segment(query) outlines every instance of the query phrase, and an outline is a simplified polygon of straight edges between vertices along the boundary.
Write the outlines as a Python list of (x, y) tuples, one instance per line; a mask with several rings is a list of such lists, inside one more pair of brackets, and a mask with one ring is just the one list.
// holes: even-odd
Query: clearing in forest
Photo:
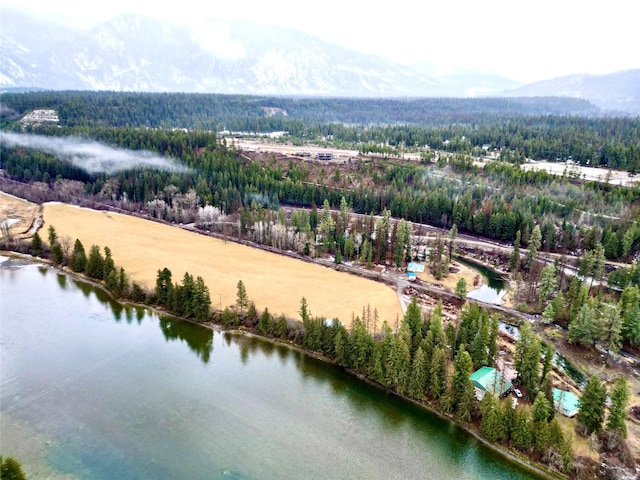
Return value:
[(173, 283), (180, 283), (185, 273), (202, 277), (209, 288), (213, 309), (235, 305), (238, 280), (243, 281), (250, 299), (255, 303), (259, 314), (266, 306), (273, 315), (283, 314), (292, 318), (299, 318), (300, 298), (306, 298), (312, 315), (339, 319), (348, 327), (351, 322), (352, 314), (362, 316), (363, 307), (377, 308), (380, 321), (378, 329), (385, 319), (393, 326), (397, 316), (403, 317), (396, 291), (386, 285), (310, 263), (282, 256), (246, 246), (209, 237), (164, 224), (112, 212), (98, 211), (57, 203), (49, 203), (44, 206), (44, 231), (40, 234), (45, 240), (47, 227), (53, 224), (59, 238), (81, 239), (87, 255), (92, 244), (110, 248), (117, 266), (122, 266), (130, 278), (149, 289), (154, 288), (158, 270), (167, 267), (172, 273)]

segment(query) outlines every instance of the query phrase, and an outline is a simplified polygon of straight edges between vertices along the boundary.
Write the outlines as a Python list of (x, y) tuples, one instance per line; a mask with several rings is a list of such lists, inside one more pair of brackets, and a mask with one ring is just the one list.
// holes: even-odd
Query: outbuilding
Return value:
[(552, 391), (554, 407), (559, 412), (568, 417), (573, 417), (579, 412), (580, 399), (572, 392), (553, 388)]

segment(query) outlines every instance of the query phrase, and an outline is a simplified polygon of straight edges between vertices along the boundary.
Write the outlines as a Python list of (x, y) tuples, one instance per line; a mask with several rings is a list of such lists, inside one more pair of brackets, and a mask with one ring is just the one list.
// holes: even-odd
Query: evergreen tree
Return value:
[(529, 407), (520, 407), (515, 409), (513, 428), (511, 434), (512, 445), (517, 449), (523, 451), (529, 451), (533, 446), (533, 429)]
[(56, 231), (53, 225), (50, 225), (48, 229), (48, 245), (50, 250), (52, 250), (54, 246), (58, 243), (58, 236)]
[(273, 318), (269, 312), (267, 307), (265, 308), (258, 322), (257, 329), (261, 334), (266, 335), (270, 334), (273, 328), (274, 324)]
[(551, 370), (553, 365), (554, 350), (551, 344), (545, 341), (542, 345), (542, 349), (544, 357), (542, 373), (540, 377), (540, 384), (542, 385), (547, 378), (547, 376)]
[(433, 353), (429, 375), (429, 393), (434, 400), (438, 400), (446, 390), (447, 384), (447, 356), (443, 347), (436, 347)]
[(421, 313), (420, 308), (415, 297), (413, 297), (412, 300), (408, 306), (405, 314), (403, 318), (403, 323), (405, 323), (409, 326), (411, 339), (420, 331), (422, 323), (422, 317)]
[(427, 367), (425, 355), (421, 347), (418, 347), (415, 353), (411, 367), (411, 370), (408, 389), (408, 394), (414, 398), (421, 400), (424, 399), (424, 393), (426, 389)]
[(490, 392), (486, 392), (481, 402), (481, 409), (482, 417), (480, 427), (482, 433), (489, 441), (494, 442), (503, 441), (506, 437), (506, 432), (505, 425), (501, 409), (498, 401)]
[(347, 355), (346, 344), (345, 339), (343, 335), (342, 330), (338, 330), (335, 335), (334, 342), (334, 357), (336, 361), (339, 365), (345, 365), (347, 360)]
[(605, 361), (608, 361), (611, 352), (618, 353), (622, 345), (622, 328), (623, 320), (621, 316), (621, 312), (619, 306), (615, 305), (603, 304), (602, 307), (604, 310), (602, 326), (603, 325), (602, 335), (600, 339), (607, 352), (607, 355)]
[(637, 286), (628, 286), (622, 293), (619, 304), (620, 308), (620, 315), (622, 318), (622, 335), (623, 339), (633, 345), (640, 345), (640, 288)]
[(124, 268), (120, 267), (118, 275), (117, 295), (122, 298), (129, 298), (129, 281), (125, 273)]
[(585, 346), (592, 345), (601, 337), (603, 330), (603, 325), (602, 318), (592, 301), (590, 301), (582, 305), (577, 314), (571, 321), (569, 325), (569, 340), (572, 344), (577, 341)]
[(471, 419), (475, 405), (475, 392), (473, 384), (469, 378), (473, 370), (473, 365), (471, 357), (468, 352), (464, 349), (464, 345), (461, 346), (454, 362), (454, 373), (452, 378), (451, 391), (454, 401), (454, 410), (459, 419), (466, 422)]
[(514, 243), (513, 251), (510, 257), (509, 266), (511, 271), (515, 276), (520, 267), (520, 251), (521, 233), (519, 229), (516, 233), (516, 237)]
[(43, 249), (43, 243), (41, 238), (38, 232), (36, 231), (32, 238), (31, 243), (31, 249), (34, 255), (38, 256), (42, 253)]
[(516, 344), (516, 348), (514, 366), (518, 373), (518, 378), (530, 396), (534, 395), (540, 382), (540, 365), (541, 347), (539, 338), (533, 331), (530, 323), (525, 322), (520, 329), (520, 337)]
[(557, 284), (557, 274), (555, 265), (549, 264), (542, 269), (540, 280), (539, 295), (539, 300), (541, 307), (551, 295), (556, 288)]
[(85, 250), (80, 240), (76, 238), (73, 250), (70, 258), (69, 265), (72, 270), (79, 273), (84, 272), (86, 266), (87, 260)]
[(536, 258), (538, 250), (540, 249), (542, 237), (540, 227), (539, 225), (535, 225), (534, 229), (533, 229), (529, 238), (528, 246), (528, 250), (526, 260), (526, 264), (527, 270), (531, 270)]
[(248, 308), (249, 304), (249, 299), (247, 294), (246, 289), (242, 280), (239, 280), (237, 284), (237, 290), (236, 305), (239, 310), (241, 315), (244, 313), (244, 309)]
[(553, 301), (552, 303), (547, 304), (542, 314), (542, 319), (543, 323), (548, 324), (549, 324), (553, 323), (556, 315), (555, 310), (553, 305)]
[(611, 400), (611, 405), (609, 409), (609, 414), (606, 429), (610, 431), (617, 431), (623, 439), (627, 436), (626, 417), (626, 410), (628, 402), (630, 398), (630, 394), (627, 381), (625, 377), (620, 377), (612, 387), (610, 396)]
[(86, 275), (92, 278), (97, 280), (101, 280), (104, 278), (103, 273), (104, 273), (103, 266), (104, 261), (99, 248), (97, 245), (92, 245), (87, 261), (85, 268)]
[(394, 389), (401, 394), (406, 392), (410, 376), (411, 364), (410, 347), (405, 338), (401, 335), (396, 335), (392, 346), (386, 371), (386, 384)]
[(498, 351), (499, 322), (497, 315), (492, 315), (489, 320), (489, 339), (487, 349), (487, 365), (490, 366), (494, 365), (496, 355)]
[(0, 479), (5, 480), (26, 480), (26, 476), (23, 471), (20, 463), (12, 457), (4, 457), (0, 456)]
[(110, 272), (115, 271), (115, 265), (113, 260), (111, 251), (109, 247), (105, 246), (104, 248), (103, 271), (103, 278), (109, 277)]
[(288, 324), (286, 319), (284, 315), (280, 315), (276, 323), (275, 330), (275, 336), (279, 338), (286, 338), (288, 335)]
[(593, 375), (588, 381), (582, 394), (580, 401), (580, 409), (577, 416), (577, 420), (583, 427), (585, 433), (589, 434), (593, 432), (600, 432), (604, 418), (605, 410), (606, 389), (601, 383), (600, 379), (597, 375)]
[(456, 284), (455, 291), (455, 295), (461, 298), (465, 298), (467, 294), (467, 285), (466, 281), (464, 277), (461, 277)]
[(156, 299), (156, 301), (159, 305), (167, 307), (169, 306), (173, 297), (173, 292), (172, 273), (166, 266), (163, 270), (158, 270), (155, 289), (154, 292)]
[(488, 360), (489, 326), (490, 320), (486, 311), (483, 311), (483, 313), (480, 317), (479, 322), (479, 328), (473, 341), (470, 346), (470, 352), (475, 368), (489, 365)]
[(200, 322), (209, 320), (211, 313), (211, 302), (209, 290), (201, 276), (198, 276), (195, 281), (193, 290), (192, 309), (194, 319)]

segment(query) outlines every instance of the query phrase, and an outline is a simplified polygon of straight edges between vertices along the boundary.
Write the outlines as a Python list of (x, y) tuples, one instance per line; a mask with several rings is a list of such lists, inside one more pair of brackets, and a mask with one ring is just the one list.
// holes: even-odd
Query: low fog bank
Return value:
[(188, 172), (189, 169), (181, 165), (174, 159), (162, 156), (149, 151), (120, 149), (94, 141), (90, 141), (77, 137), (53, 137), (40, 135), (0, 132), (0, 144), (13, 148), (20, 147), (38, 150), (54, 155), (59, 159), (82, 169), (91, 174), (102, 173), (111, 174), (122, 171), (137, 168), (144, 168), (162, 170), (181, 173)]

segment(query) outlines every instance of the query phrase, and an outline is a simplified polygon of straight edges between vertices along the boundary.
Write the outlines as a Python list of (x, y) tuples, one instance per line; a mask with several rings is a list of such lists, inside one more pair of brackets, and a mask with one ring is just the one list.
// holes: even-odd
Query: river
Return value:
[(348, 478), (387, 479), (437, 478), (441, 480), (536, 478), (494, 452), (452, 424), (349, 375), (341, 369), (291, 349), (256, 338), (213, 331), (202, 326), (160, 317), (148, 310), (117, 304), (101, 291), (46, 267), (0, 258), (0, 332), (1, 358), (0, 408), (1, 454), (18, 458), (29, 478), (102, 479), (339, 479)]

